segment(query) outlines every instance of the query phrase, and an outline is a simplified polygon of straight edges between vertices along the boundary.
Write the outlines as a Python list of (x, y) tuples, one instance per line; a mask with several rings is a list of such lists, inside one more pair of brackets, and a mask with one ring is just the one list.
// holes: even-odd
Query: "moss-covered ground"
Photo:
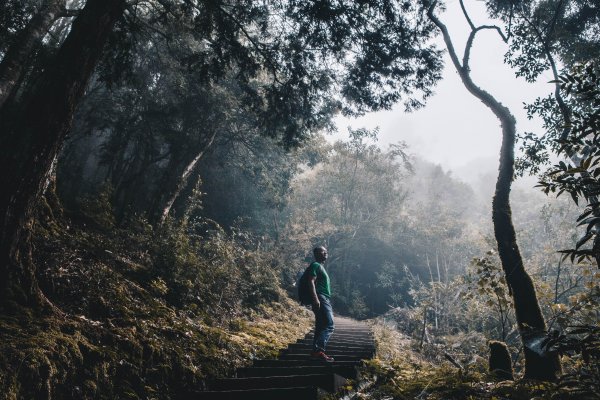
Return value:
[[(8, 315), (0, 315), (0, 399), (168, 399), (187, 398), (190, 394), (203, 388), (207, 379), (231, 374), (236, 368), (250, 363), (253, 358), (275, 357), (279, 349), (305, 334), (310, 324), (309, 314), (279, 290), (269, 287), (262, 295), (250, 286), (248, 293), (235, 289), (225, 292), (223, 287), (211, 287), (210, 270), (197, 282), (188, 282), (204, 268), (211, 268), (196, 251), (192, 258), (190, 241), (180, 248), (169, 242), (155, 244), (157, 236), (143, 233), (133, 234), (130, 227), (120, 232), (109, 227), (99, 228), (51, 220), (36, 227), (34, 256), (41, 288), (57, 309), (50, 311), (34, 311), (16, 308)], [(215, 246), (239, 262), (248, 263), (256, 261), (243, 250), (221, 239)], [(158, 273), (157, 252), (167, 252), (170, 245), (173, 267), (184, 271), (177, 274)], [(173, 291), (185, 287), (187, 297), (169, 296)], [(232, 273), (242, 288), (251, 285)], [(220, 275), (230, 266), (220, 264)], [(182, 258), (187, 262), (176, 265)], [(211, 243), (205, 243), (206, 247), (212, 249)]]
[[(519, 379), (515, 381), (501, 381), (487, 371), (487, 362), (483, 357), (470, 355), (467, 359), (455, 358), (448, 354), (459, 366), (454, 364), (446, 358), (442, 349), (437, 351), (417, 346), (416, 342), (378, 319), (372, 322), (377, 348), (377, 357), (364, 363), (362, 369), (362, 378), (344, 399), (371, 399), (390, 400), (394, 399), (409, 400), (419, 399), (442, 400), (477, 400), (481, 399), (492, 400), (593, 399), (600, 399), (600, 394), (586, 393), (570, 388), (566, 385)], [(469, 345), (479, 347), (472, 339)]]
[[(209, 224), (170, 224), (157, 233), (142, 218), (117, 226), (109, 211), (96, 204), (90, 210), (101, 210), (76, 220), (43, 214), (35, 228), (33, 253), (40, 287), (55, 308), (44, 311), (18, 307), (0, 316), (0, 399), (186, 399), (204, 388), (209, 379), (229, 375), (237, 368), (251, 363), (252, 359), (277, 357), (278, 350), (304, 335), (311, 325), (311, 314), (288, 297), (281, 288), (277, 276), (277, 251), (253, 250), (251, 240), (236, 238)], [(363, 363), (362, 378), (331, 398), (362, 399), (516, 399), (598, 399), (598, 393), (577, 391), (578, 384), (552, 384), (522, 380), (501, 382), (487, 372), (486, 338), (477, 333), (440, 338), (437, 344), (418, 343), (381, 319), (371, 321), (377, 344), (377, 358)], [(563, 365), (576, 370), (572, 361), (565, 359)]]

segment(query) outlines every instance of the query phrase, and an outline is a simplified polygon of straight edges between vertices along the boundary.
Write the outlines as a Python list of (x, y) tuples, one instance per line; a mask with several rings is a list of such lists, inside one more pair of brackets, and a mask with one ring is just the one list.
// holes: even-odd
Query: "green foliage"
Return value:
[[(555, 289), (554, 302), (551, 306), (555, 328), (561, 329), (550, 333), (547, 346), (568, 355), (566, 372), (561, 379), (561, 385), (567, 389), (570, 396), (588, 396), (598, 391), (599, 376), (596, 368), (597, 360), (590, 361), (590, 355), (598, 352), (597, 332), (598, 318), (596, 309), (599, 303), (596, 276), (590, 269), (592, 259), (598, 264), (598, 250), (600, 243), (597, 234), (599, 208), (598, 203), (600, 169), (597, 162), (600, 156), (598, 143), (600, 95), (597, 65), (593, 63), (573, 66), (570, 71), (558, 76), (556, 83), (560, 88), (560, 96), (556, 95), (556, 103), (551, 101), (540, 101), (529, 110), (544, 115), (547, 132), (546, 139), (536, 140), (529, 148), (531, 165), (539, 165), (544, 156), (537, 156), (548, 148), (552, 148), (556, 154), (565, 158), (542, 175), (539, 185), (546, 194), (554, 193), (558, 196), (567, 192), (575, 204), (583, 203), (585, 208), (576, 221), (585, 231), (571, 248), (559, 251), (564, 255), (562, 261), (569, 259), (576, 269), (576, 282), (586, 281), (584, 286), (571, 284), (565, 291), (570, 291), (577, 287), (575, 294), (571, 295), (567, 303)], [(587, 29), (583, 18), (578, 29)], [(558, 275), (556, 279), (557, 288), (561, 269), (559, 264)]]
[(568, 355), (576, 360), (560, 379), (560, 386), (568, 389), (570, 394), (574, 396), (592, 397), (597, 396), (600, 391), (600, 328), (596, 325), (582, 325), (573, 327), (561, 335), (556, 334), (545, 344), (563, 356)]
[(543, 167), (550, 165), (550, 154), (559, 150), (560, 146), (555, 140), (563, 129), (563, 119), (555, 99), (552, 95), (541, 98), (537, 98), (533, 103), (525, 105), (528, 118), (532, 119), (537, 116), (541, 117), (543, 129), (549, 133), (540, 137), (532, 132), (526, 132), (517, 135), (520, 145), (519, 149), (521, 153), (515, 160), (515, 174), (518, 176), (524, 176), (527, 172), (531, 175), (536, 175), (540, 173)]
[(485, 368), (481, 359), (475, 362), (465, 363), (459, 370), (454, 366), (443, 355), (445, 350), (439, 349), (433, 353), (431, 358), (415, 351), (411, 340), (388, 324), (376, 319), (373, 324), (377, 350), (377, 358), (366, 362), (361, 371), (363, 375), (363, 380), (358, 391), (365, 398), (384, 399), (392, 397), (396, 399), (412, 399), (416, 398), (439, 399), (472, 399), (489, 398), (486, 393), (488, 389), (480, 383), (485, 381), (486, 377)]
[(415, 160), (415, 174), (409, 178), (407, 183), (409, 190), (407, 209), (404, 213), (404, 220), (409, 222), (409, 229), (398, 234), (398, 242), (407, 243), (421, 256), (412, 265), (408, 264), (412, 271), (423, 279), (447, 281), (457, 274), (461, 275), (472, 258), (484, 251), (489, 246), (482, 243), (481, 232), (486, 229), (482, 222), (487, 216), (481, 201), (472, 187), (453, 176), (451, 171), (444, 171), (441, 166), (428, 163), (422, 160)]
[[(384, 152), (373, 143), (377, 132), (364, 129), (350, 130), (350, 140), (346, 142), (339, 141), (332, 146), (330, 154), (323, 163), (306, 172), (295, 182), (289, 203), (290, 217), (284, 235), (287, 239), (286, 247), (306, 251), (318, 243), (325, 244), (332, 255), (326, 266), (331, 277), (333, 297), (336, 311), (362, 318), (387, 310), (389, 304), (406, 301), (404, 286), (401, 280), (405, 272), (400, 263), (406, 256), (398, 249), (394, 247), (393, 234), (403, 223), (400, 216), (406, 197), (406, 190), (403, 183), (410, 171), (410, 160), (402, 144)], [(304, 254), (296, 255), (298, 259), (304, 258)]]
[(196, 214), (219, 222), (220, 226), (249, 230), (258, 236), (263, 236), (279, 241), (290, 211), (288, 204), (292, 190), (292, 181), (308, 166), (314, 166), (323, 160), (329, 147), (325, 138), (319, 134), (306, 142), (303, 147), (285, 151), (272, 140), (245, 132), (243, 137), (238, 137), (234, 140), (230, 137), (218, 138), (212, 149), (200, 163), (199, 167), (202, 176), (203, 208)]
[(598, 28), (600, 11), (597, 6), (593, 5), (587, 0), (571, 0), (567, 1), (553, 0), (539, 2), (533, 1), (489, 0), (485, 2), (492, 15), (501, 19), (506, 23), (510, 32), (510, 48), (505, 57), (506, 62), (516, 69), (517, 76), (523, 76), (530, 80), (534, 80), (543, 72), (548, 69), (551, 62), (555, 62), (552, 57), (569, 67), (579, 62), (584, 62), (597, 58), (600, 50), (600, 43), (596, 35), (592, 33)]
[(277, 255), (256, 249), (254, 239), (240, 232), (228, 236), (215, 224), (169, 221), (162, 230), (155, 231), (143, 218), (133, 217), (111, 229), (97, 229), (106, 217), (107, 207), (101, 202), (96, 202), (100, 210), (89, 210), (84, 220), (56, 221), (48, 228), (43, 221), (38, 222), (35, 237), (35, 255), (40, 285), (52, 303), (65, 314), (38, 315), (24, 309), (15, 311), (14, 317), (0, 317), (0, 389), (7, 398), (185, 398), (202, 388), (206, 379), (226, 375), (256, 357), (274, 357), (280, 348), (304, 335), (312, 322), (309, 313), (284, 296), (279, 288)]
[(108, 184), (99, 190), (97, 194), (92, 195), (90, 194), (85, 196), (78, 201), (79, 205), (78, 212), (82, 218), (96, 227), (105, 231), (110, 231), (115, 227), (116, 223), (113, 207), (113, 188)]
[(585, 225), (586, 229), (584, 236), (579, 239), (574, 249), (564, 250), (563, 253), (573, 261), (577, 258), (579, 262), (594, 256), (593, 250), (582, 247), (596, 236), (596, 225), (598, 221), (596, 215), (600, 213), (600, 209), (597, 201), (600, 185), (597, 179), (600, 175), (600, 148), (598, 144), (600, 132), (600, 124), (598, 116), (598, 110), (600, 106), (600, 82), (595, 65), (591, 63), (576, 69), (572, 74), (566, 74), (560, 77), (561, 88), (577, 107), (572, 112), (572, 120), (566, 136), (558, 142), (562, 145), (558, 153), (562, 155), (575, 156), (580, 160), (577, 164), (561, 161), (543, 176), (539, 185), (546, 194), (551, 192), (557, 194), (568, 193), (577, 205), (582, 198), (586, 203), (586, 208), (576, 221), (581, 225)]
[[(487, 257), (473, 259), (472, 266), (476, 273), (469, 272), (465, 279), (466, 286), (463, 293), (463, 298), (470, 299), (478, 298), (482, 302), (488, 307), (493, 310), (496, 317), (498, 327), (492, 330), (496, 334), (492, 334), (502, 341), (506, 341), (509, 332), (514, 324), (514, 320), (511, 316), (513, 308), (504, 273), (498, 262), (494, 262)], [(490, 252), (487, 256), (492, 256), (494, 252)]]
[[(428, 352), (416, 352), (413, 341), (393, 327), (391, 313), (383, 321), (379, 318), (372, 322), (377, 348), (377, 358), (365, 362), (361, 370), (362, 378), (357, 384), (353, 394), (357, 398), (380, 399), (437, 399), (441, 400), (460, 399), (486, 399), (490, 400), (509, 399), (560, 399), (597, 398), (597, 381), (589, 382), (597, 371), (598, 363), (591, 358), (598, 354), (588, 354), (591, 363), (576, 362), (572, 364), (568, 358), (563, 357), (563, 364), (571, 371), (582, 370), (588, 373), (575, 376), (569, 372), (565, 373), (563, 380), (557, 383), (540, 382), (532, 380), (498, 381), (488, 370), (486, 358), (477, 355), (487, 347), (484, 341), (481, 348), (470, 354), (461, 354), (456, 342), (448, 341), (445, 346), (439, 346)], [(597, 339), (597, 329), (586, 329), (582, 328), (578, 333), (590, 336), (589, 344)], [(474, 337), (462, 336), (458, 343), (472, 344), (476, 341)], [(568, 346), (565, 340), (564, 352), (574, 352)]]
[[(505, 62), (513, 68), (518, 77), (523, 77), (531, 82), (538, 80), (544, 71), (550, 70), (555, 80), (559, 79), (559, 65), (569, 69), (581, 63), (597, 59), (600, 52), (600, 42), (596, 33), (599, 28), (599, 9), (586, 0), (554, 0), (538, 2), (526, 1), (489, 0), (485, 2), (492, 15), (501, 19), (506, 25), (509, 32), (509, 49), (505, 56)], [(540, 117), (543, 123), (544, 134), (527, 132), (520, 135), (521, 149), (524, 154), (517, 159), (517, 172), (520, 176), (525, 173), (538, 174), (541, 167), (550, 164), (551, 153), (561, 152), (559, 143), (564, 137), (565, 125), (570, 125), (570, 108), (576, 106), (564, 98), (555, 86), (553, 95), (538, 98), (532, 103), (525, 106), (529, 118)]]
[(33, 0), (7, 0), (2, 5), (3, 9), (0, 15), (0, 53), (5, 54), (6, 50), (12, 43), (20, 30), (23, 29), (26, 24), (35, 10), (36, 2)]
[[(420, 19), (414, 2), (377, 1), (361, 4), (325, 5), (321, 2), (199, 1), (180, 2), (169, 0), (138, 6), (127, 3), (126, 11), (109, 38), (103, 58), (95, 73), (92, 86), (78, 109), (73, 130), (59, 164), (61, 194), (68, 200), (97, 191), (97, 186), (107, 180), (114, 188), (117, 221), (127, 213), (144, 213), (155, 223), (171, 194), (181, 192), (186, 183), (182, 176), (187, 172), (201, 170), (195, 161), (211, 146), (220, 146), (215, 157), (238, 153), (225, 165), (233, 181), (237, 176), (229, 168), (239, 164), (244, 152), (250, 154), (259, 170), (260, 156), (278, 156), (273, 144), (290, 149), (307, 143), (318, 132), (333, 129), (332, 118), (339, 111), (358, 114), (374, 109), (388, 108), (400, 100), (415, 109), (432, 93), (431, 88), (440, 77), (440, 53), (430, 44), (431, 25)], [(265, 167), (282, 174), (266, 174), (245, 166), (244, 174), (254, 174), (247, 187), (258, 184), (266, 192), (264, 202), (272, 202), (281, 209), (289, 180), (279, 159)], [(242, 214), (217, 220), (228, 228), (234, 219)], [(206, 175), (217, 175), (221, 169), (214, 167)], [(252, 218), (259, 220), (265, 215), (258, 213)], [(67, 20), (62, 30), (68, 32), (69, 24)], [(19, 6), (10, 2), (11, 9)], [(259, 138), (270, 138), (270, 143)]]
[(332, 254), (327, 267), (332, 279), (335, 308), (339, 312), (362, 318), (384, 313), (390, 308), (416, 303), (409, 293), (409, 274), (424, 280), (433, 274), (436, 281), (447, 283), (456, 273), (460, 274), (470, 259), (480, 251), (476, 222), (479, 218), (479, 206), (471, 188), (437, 166), (412, 157), (404, 143), (383, 150), (375, 146), (376, 130), (350, 129), (349, 141), (335, 143), (323, 163), (305, 171), (293, 185), (285, 212), (289, 212), (289, 221), (282, 235), (284, 248), (293, 250), (285, 253), (292, 272), (287, 280), (292, 282), (294, 273), (303, 267), (297, 262), (307, 256), (305, 252), (316, 244), (325, 243)]

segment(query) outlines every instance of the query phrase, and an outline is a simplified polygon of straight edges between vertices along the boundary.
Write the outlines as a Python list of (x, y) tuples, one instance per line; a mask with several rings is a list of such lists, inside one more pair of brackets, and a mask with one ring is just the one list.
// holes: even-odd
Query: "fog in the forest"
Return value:
[[(318, 294), (368, 339), (370, 353), (348, 366), (355, 382), (326, 378), (343, 386), (345, 398), (574, 398), (598, 393), (600, 356), (600, 143), (600, 8), (594, 0), (486, 1), (201, 0), (7, 0), (0, 8), (0, 398), (150, 399), (195, 398), (221, 377), (229, 377), (260, 361), (279, 361), (333, 362), (320, 349), (295, 341), (309, 330), (321, 309)], [(300, 305), (298, 290), (318, 245), (328, 248), (310, 301)], [(270, 379), (220, 381), (261, 386)], [(290, 343), (297, 345), (310, 356), (282, 351)], [(308, 387), (315, 396), (324, 388)]]

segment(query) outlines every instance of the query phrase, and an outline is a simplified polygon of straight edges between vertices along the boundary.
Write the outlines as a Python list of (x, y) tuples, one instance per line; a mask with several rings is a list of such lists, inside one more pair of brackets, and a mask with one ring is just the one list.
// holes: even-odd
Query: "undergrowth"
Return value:
[[(581, 391), (558, 382), (552, 383), (528, 380), (500, 381), (487, 371), (486, 360), (475, 353), (482, 350), (479, 345), (473, 346), (473, 338), (464, 338), (467, 346), (473, 347), (474, 352), (470, 354), (460, 352), (456, 337), (449, 338), (445, 346), (439, 344), (428, 349), (418, 347), (417, 341), (400, 332), (395, 326), (384, 323), (381, 318), (372, 321), (377, 351), (377, 357), (364, 363), (361, 369), (361, 383), (344, 399), (365, 399), (382, 400), (403, 399), (457, 400), (461, 399), (476, 400), (482, 399), (497, 400), (538, 400), (597, 399), (599, 394), (589, 393), (583, 395)], [(563, 363), (569, 364), (570, 360), (563, 359)]]
[(268, 251), (251, 249), (252, 238), (238, 234), (227, 234), (215, 224), (204, 221), (170, 221), (157, 232), (143, 218), (132, 218), (117, 227), (106, 204), (88, 204), (92, 211), (80, 218), (40, 219), (35, 228), (34, 253), (40, 285), (44, 293), (59, 311), (42, 315), (27, 309), (16, 310), (9, 316), (0, 316), (0, 399), (168, 399), (185, 398), (204, 388), (207, 379), (228, 375), (236, 368), (250, 363), (253, 358), (274, 358), (279, 350), (309, 330), (309, 314), (288, 298), (279, 287), (277, 257)]

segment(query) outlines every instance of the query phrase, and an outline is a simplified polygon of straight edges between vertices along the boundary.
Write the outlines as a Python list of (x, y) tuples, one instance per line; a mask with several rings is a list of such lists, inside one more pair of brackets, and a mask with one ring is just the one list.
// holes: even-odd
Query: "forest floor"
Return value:
[(258, 301), (251, 307), (201, 309), (201, 300), (179, 301), (170, 298), (165, 284), (151, 269), (146, 249), (132, 237), (123, 237), (118, 233), (110, 233), (89, 225), (50, 220), (36, 226), (34, 242), (34, 257), (37, 267), (40, 287), (57, 309), (52, 312), (37, 312), (21, 307), (9, 315), (0, 315), (0, 399), (166, 399), (187, 398), (203, 388), (207, 379), (231, 374), (236, 368), (250, 364), (253, 358), (275, 358), (279, 350), (304, 335), (310, 327), (310, 315), (281, 291), (272, 301)]
[[(149, 261), (147, 241), (136, 241), (143, 235), (107, 230), (84, 224), (74, 224), (61, 219), (50, 218), (36, 227), (34, 253), (41, 289), (61, 312), (41, 313), (22, 308), (0, 318), (0, 399), (168, 399), (187, 398), (203, 388), (206, 381), (212, 378), (231, 375), (236, 368), (250, 364), (254, 358), (275, 358), (281, 348), (303, 336), (311, 327), (311, 313), (300, 306), (281, 290), (253, 300), (250, 306), (225, 307), (221, 298), (213, 299), (210, 309), (202, 308), (205, 300), (170, 298), (168, 285), (156, 276)], [(560, 399), (581, 398), (559, 390), (556, 385), (529, 381), (499, 381), (487, 372), (486, 344), (481, 335), (445, 339), (445, 345), (421, 344), (397, 330), (395, 325), (380, 318), (371, 321), (377, 345), (377, 358), (364, 362), (361, 380), (344, 396), (355, 399)], [(449, 347), (454, 358), (455, 365), (445, 355)], [(219, 242), (229, 252), (234, 250)]]
[[(431, 344), (423, 344), (399, 331), (394, 324), (386, 323), (382, 317), (370, 321), (376, 339), (377, 357), (364, 363), (362, 370), (362, 380), (357, 387), (346, 399), (417, 400), (476, 400), (480, 399), (493, 400), (592, 399), (600, 398), (598, 394), (583, 394), (555, 383), (518, 379), (514, 381), (500, 380), (487, 370), (487, 359), (481, 356), (486, 354), (480, 350), (482, 343), (478, 335), (446, 338), (449, 345)], [(464, 347), (478, 348), (478, 353), (460, 354)]]

